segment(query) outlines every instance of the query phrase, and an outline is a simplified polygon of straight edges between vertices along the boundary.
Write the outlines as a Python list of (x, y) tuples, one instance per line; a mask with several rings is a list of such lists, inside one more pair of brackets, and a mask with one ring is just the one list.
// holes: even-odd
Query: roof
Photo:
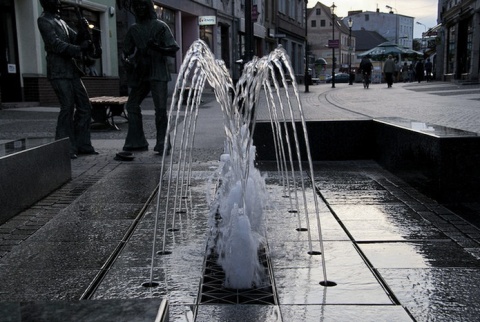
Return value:
[[(332, 21), (332, 15), (330, 7), (320, 2), (317, 2), (314, 7), (310, 8), (307, 8), (307, 21), (311, 15), (315, 13), (317, 8), (321, 9), (322, 13), (327, 19), (327, 20)], [(342, 17), (340, 17), (336, 14), (335, 13), (336, 29), (337, 29), (344, 33), (349, 33), (349, 29), (345, 22), (344, 22)]]
[(382, 36), (375, 31), (361, 30), (352, 30), (352, 35), (355, 37), (356, 41), (355, 50), (358, 51), (365, 51), (369, 50), (382, 43), (387, 41), (387, 39)]

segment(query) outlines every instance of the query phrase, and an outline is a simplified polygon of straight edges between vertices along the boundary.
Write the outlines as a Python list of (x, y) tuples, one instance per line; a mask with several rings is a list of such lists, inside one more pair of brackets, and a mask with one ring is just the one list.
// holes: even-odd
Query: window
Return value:
[(286, 14), (287, 8), (286, 0), (279, 0), (278, 5), (278, 9), (280, 13)]
[(311, 20), (311, 27), (316, 27), (317, 26), (316, 21), (317, 20)]
[(446, 61), (447, 69), (447, 73), (452, 73), (454, 72), (455, 62), (456, 40), (456, 33), (455, 26), (453, 26), (449, 28), (448, 35), (448, 40), (447, 59), (447, 63)]
[(369, 21), (369, 14), (365, 14), (365, 21)]
[(325, 20), (321, 20), (320, 22), (320, 26), (323, 27), (327, 26), (326, 25), (326, 21)]
[(316, 8), (316, 15), (321, 15), (321, 9), (320, 8)]
[[(81, 15), (86, 18), (89, 24), (94, 26), (91, 30), (91, 34), (93, 43), (101, 46), (101, 41), (100, 16), (98, 12), (97, 12), (82, 8), (80, 8)], [(91, 59), (91, 57), (87, 56), (81, 62), (80, 59), (77, 63), (86, 76), (103, 76), (102, 59)], [(73, 29), (78, 31), (79, 21), (75, 9), (72, 5), (72, 7), (67, 7), (61, 10), (61, 18)]]

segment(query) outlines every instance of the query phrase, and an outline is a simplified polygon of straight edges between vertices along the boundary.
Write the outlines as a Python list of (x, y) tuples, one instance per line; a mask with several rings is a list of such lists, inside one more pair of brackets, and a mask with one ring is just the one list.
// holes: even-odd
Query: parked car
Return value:
[[(345, 73), (336, 73), (335, 76), (335, 83), (348, 83), (349, 81), (349, 74)], [(332, 76), (328, 76), (326, 79), (326, 83), (331, 83), (332, 81)]]

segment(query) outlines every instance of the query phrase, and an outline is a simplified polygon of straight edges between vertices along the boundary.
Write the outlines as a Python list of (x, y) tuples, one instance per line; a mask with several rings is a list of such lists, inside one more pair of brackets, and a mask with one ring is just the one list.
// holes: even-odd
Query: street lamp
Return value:
[(418, 21), (417, 20), (416, 24), (421, 25), (425, 26), (424, 27), (424, 33), (422, 33), (422, 47), (424, 55), (425, 56), (426, 49), (426, 45), (424, 37), (426, 33), (427, 29), (426, 25)]
[(335, 46), (333, 42), (333, 41), (335, 38), (335, 16), (334, 11), (336, 7), (334, 3), (333, 2), (331, 8), (330, 6), (332, 17), (332, 62), (332, 88), (335, 88)]
[(349, 47), (348, 51), (349, 55), (349, 85), (353, 85), (353, 81), (351, 71), (351, 64), (352, 52), (353, 48), (351, 42), (352, 30), (353, 22), (350, 16), (348, 21), (349, 33)]
[(309, 93), (309, 80), (310, 82), (309, 75), (309, 66), (308, 47), (308, 41), (307, 34), (308, 36), (307, 29), (308, 25), (307, 18), (307, 8), (308, 0), (305, 0), (305, 49), (305, 71), (304, 75), (305, 87), (305, 93)]
[(394, 8), (388, 5), (384, 6), (388, 9), (390, 9), (390, 12), (388, 12), (392, 14), (394, 13), (393, 10), (395, 10), (395, 44), (398, 44), (398, 31), (399, 27), (398, 14), (396, 8)]

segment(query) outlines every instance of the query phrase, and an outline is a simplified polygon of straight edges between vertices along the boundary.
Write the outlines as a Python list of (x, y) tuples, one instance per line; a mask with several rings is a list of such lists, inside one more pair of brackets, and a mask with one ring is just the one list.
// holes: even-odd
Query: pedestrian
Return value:
[(417, 79), (418, 83), (422, 83), (420, 82), (423, 81), (424, 77), (424, 65), (422, 60), (420, 60), (416, 63), (415, 68), (415, 72)]
[(402, 69), (402, 78), (404, 83), (408, 82), (409, 80), (409, 68), (407, 62), (404, 62)]
[(389, 88), (391, 88), (393, 84), (393, 76), (396, 70), (396, 66), (394, 60), (392, 59), (392, 55), (389, 55), (387, 60), (385, 62), (383, 70), (388, 87)]
[(411, 63), (410, 64), (408, 70), (409, 78), (409, 82), (412, 82), (415, 78), (415, 73), (414, 66), (413, 62)]
[(427, 58), (427, 60), (425, 64), (425, 67), (426, 81), (429, 82), (432, 80), (432, 61), (431, 63), (430, 58)]
[(141, 109), (140, 105), (150, 91), (151, 92), (155, 108), (156, 142), (154, 150), (162, 155), (165, 147), (167, 155), (171, 149), (170, 139), (166, 134), (168, 122), (167, 115), (167, 108), (168, 82), (172, 79), (167, 64), (167, 56), (174, 57), (179, 48), (168, 25), (164, 22), (157, 18), (152, 0), (132, 0), (132, 8), (137, 21), (128, 29), (124, 43), (123, 61), (127, 70), (128, 84), (131, 89), (126, 106), (128, 117), (128, 130), (123, 149), (125, 151), (143, 151), (148, 150), (148, 143), (144, 134)]
[(45, 45), (47, 68), (47, 77), (60, 103), (60, 110), (57, 121), (55, 137), (56, 140), (68, 137), (70, 141), (70, 155), (72, 159), (77, 158), (77, 154), (98, 154), (92, 146), (90, 128), (92, 109), (87, 92), (81, 79), (82, 73), (75, 60), (81, 58), (82, 54), (89, 51), (92, 45), (87, 39), (80, 40), (76, 33), (64, 20), (60, 19), (60, 0), (39, 0), (44, 11), (37, 20), (38, 27)]

